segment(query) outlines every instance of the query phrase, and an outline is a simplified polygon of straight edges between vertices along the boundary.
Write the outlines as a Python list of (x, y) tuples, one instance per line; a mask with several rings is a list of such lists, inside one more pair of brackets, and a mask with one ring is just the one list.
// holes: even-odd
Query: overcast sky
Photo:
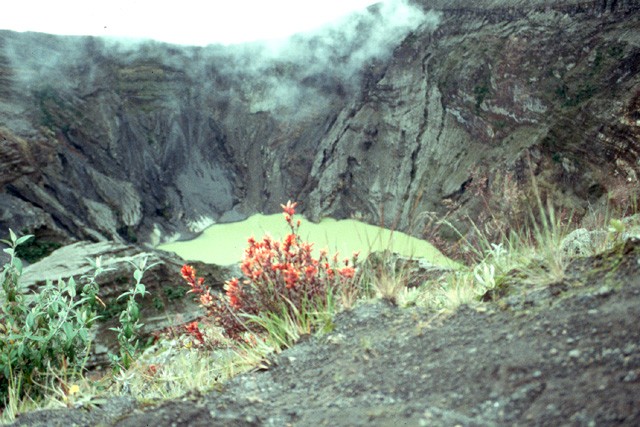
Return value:
[(0, 28), (18, 31), (35, 31), (55, 34), (111, 36), (138, 38), (147, 38), (179, 44), (200, 45), (215, 43), (231, 44), (248, 41), (284, 38), (294, 33), (317, 28), (348, 13), (380, 1), (372, 0), (183, 0), (176, 1), (144, 0), (14, 0), (3, 2), (0, 13)]

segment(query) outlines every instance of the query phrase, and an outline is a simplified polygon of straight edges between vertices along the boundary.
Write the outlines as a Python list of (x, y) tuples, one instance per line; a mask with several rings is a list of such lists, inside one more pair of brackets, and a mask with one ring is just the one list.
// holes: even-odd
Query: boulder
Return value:
[(584, 228), (579, 228), (570, 233), (561, 241), (560, 246), (563, 254), (571, 258), (581, 256), (591, 256), (606, 249), (607, 232), (603, 230), (596, 230), (590, 231)]

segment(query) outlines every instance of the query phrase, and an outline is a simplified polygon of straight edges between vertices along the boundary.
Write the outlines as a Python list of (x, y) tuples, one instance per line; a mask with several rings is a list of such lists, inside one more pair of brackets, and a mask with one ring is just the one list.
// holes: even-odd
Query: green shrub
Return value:
[(95, 309), (98, 289), (95, 279), (102, 270), (98, 267), (93, 276), (87, 279), (85, 286), (79, 286), (72, 277), (67, 281), (60, 280), (55, 284), (49, 280), (40, 290), (39, 294), (32, 294), (30, 290), (19, 282), (22, 272), (22, 262), (16, 255), (16, 248), (32, 236), (25, 236), (18, 238), (10, 229), (10, 241), (2, 240), (10, 247), (4, 250), (10, 257), (9, 262), (3, 266), (0, 276), (2, 287), (0, 291), (0, 400), (6, 401), (10, 395), (17, 397), (30, 393), (40, 394), (43, 381), (51, 370), (62, 370), (71, 374), (80, 372), (86, 359), (90, 343), (89, 329), (96, 319)]
[[(0, 272), (0, 401), (7, 407), (16, 407), (18, 402), (26, 396), (32, 399), (43, 397), (51, 390), (53, 381), (71, 381), (81, 376), (90, 350), (90, 337), (89, 330), (98, 317), (97, 308), (104, 305), (98, 296), (99, 288), (95, 278), (107, 269), (102, 268), (100, 257), (93, 263), (94, 271), (92, 275), (82, 277), (80, 284), (73, 278), (55, 283), (49, 281), (35, 293), (21, 282), (23, 263), (16, 255), (18, 247), (33, 236), (18, 237), (10, 229), (10, 240), (0, 240), (10, 247), (3, 250), (11, 257)], [(119, 296), (118, 300), (128, 297), (125, 308), (119, 313), (120, 326), (113, 329), (118, 333), (119, 355), (110, 355), (116, 369), (130, 367), (138, 349), (138, 334), (142, 325), (139, 320), (141, 314), (135, 297), (145, 295), (145, 285), (141, 282), (144, 272), (154, 265), (147, 266), (147, 260), (143, 258), (136, 268), (133, 275), (136, 282), (132, 289)], [(57, 384), (66, 389), (68, 384)]]

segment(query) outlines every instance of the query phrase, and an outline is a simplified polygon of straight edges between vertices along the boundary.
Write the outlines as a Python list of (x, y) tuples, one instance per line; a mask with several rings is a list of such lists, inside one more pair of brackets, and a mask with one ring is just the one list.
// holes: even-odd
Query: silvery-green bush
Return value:
[[(0, 240), (9, 247), (3, 250), (9, 255), (9, 260), (0, 271), (0, 403), (6, 403), (9, 398), (19, 398), (25, 395), (36, 397), (44, 392), (52, 373), (70, 378), (81, 375), (91, 345), (89, 330), (98, 317), (95, 311), (100, 301), (98, 295), (99, 288), (95, 278), (107, 269), (102, 267), (100, 257), (93, 263), (94, 271), (92, 275), (80, 278), (81, 284), (72, 278), (55, 283), (49, 281), (36, 292), (22, 284), (20, 280), (23, 268), (22, 262), (16, 255), (16, 248), (32, 236), (17, 237), (11, 229), (9, 240)], [(137, 283), (135, 288), (120, 297), (129, 296), (131, 300), (121, 318), (121, 326), (126, 335), (120, 345), (127, 344), (122, 350), (130, 357), (137, 345), (135, 333), (139, 330), (138, 316), (130, 316), (139, 312), (134, 297), (144, 292), (144, 286), (140, 282), (143, 272), (136, 270), (134, 277)]]

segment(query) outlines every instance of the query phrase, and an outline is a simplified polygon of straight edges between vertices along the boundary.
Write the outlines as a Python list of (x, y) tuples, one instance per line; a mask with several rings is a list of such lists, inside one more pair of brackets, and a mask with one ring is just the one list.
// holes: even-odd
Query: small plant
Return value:
[[(278, 340), (283, 347), (296, 340), (296, 333), (282, 331), (294, 324), (303, 334), (311, 331), (319, 320), (326, 325), (326, 317), (322, 313), (332, 310), (335, 297), (353, 285), (356, 272), (354, 266), (357, 260), (357, 254), (351, 259), (338, 260), (337, 254), (330, 258), (325, 251), (321, 251), (318, 258), (313, 257), (312, 244), (302, 241), (298, 233), (300, 221), (294, 221), (296, 204), (289, 201), (286, 205), (282, 205), (284, 216), (290, 230), (281, 243), (266, 235), (261, 242), (250, 237), (241, 269), (246, 279), (233, 278), (225, 283), (225, 295), (218, 295), (203, 285), (203, 278), (197, 278), (195, 270), (189, 264), (182, 267), (181, 274), (191, 288), (189, 292), (197, 294), (201, 304), (229, 338), (242, 342), (242, 335), (252, 330), (268, 332), (272, 335), (281, 336)], [(190, 333), (200, 341), (202, 337), (197, 326), (190, 325)]]
[(16, 248), (32, 236), (17, 237), (10, 229), (10, 240), (1, 240), (10, 247), (4, 250), (11, 258), (3, 268), (0, 277), (1, 288), (0, 293), (0, 399), (7, 405), (15, 406), (16, 400), (28, 394), (36, 396), (41, 395), (46, 387), (44, 383), (53, 371), (64, 371), (67, 377), (74, 377), (81, 373), (87, 356), (90, 344), (89, 329), (97, 318), (95, 308), (98, 301), (95, 278), (102, 270), (97, 270), (84, 286), (79, 286), (72, 277), (66, 281), (60, 280), (55, 284), (49, 281), (35, 294), (21, 283), (22, 263), (16, 255)]
[(625, 233), (626, 227), (623, 221), (619, 219), (612, 218), (609, 222), (608, 229), (609, 236), (609, 240), (616, 241), (622, 237)]
[(378, 261), (376, 267), (372, 266), (370, 261), (367, 263), (369, 280), (370, 289), (375, 297), (386, 300), (394, 304), (400, 303), (400, 295), (406, 291), (407, 277), (407, 273), (401, 268), (400, 272), (391, 258), (389, 253), (385, 251), (381, 256), (383, 258)]
[(114, 371), (118, 371), (122, 369), (127, 370), (133, 362), (139, 346), (139, 333), (144, 324), (140, 323), (140, 311), (139, 306), (136, 300), (137, 296), (144, 297), (146, 293), (146, 287), (142, 282), (143, 274), (158, 263), (147, 266), (148, 259), (145, 257), (140, 259), (139, 264), (131, 263), (135, 268), (133, 275), (136, 282), (132, 289), (120, 295), (117, 300), (128, 297), (126, 308), (120, 314), (119, 319), (120, 327), (110, 329), (117, 332), (117, 339), (120, 346), (119, 355), (109, 354)]
[(437, 291), (428, 296), (428, 300), (425, 305), (435, 308), (442, 311), (452, 311), (463, 305), (470, 305), (477, 304), (479, 300), (477, 291), (474, 286), (474, 282), (471, 274), (464, 272), (455, 272), (447, 275)]

